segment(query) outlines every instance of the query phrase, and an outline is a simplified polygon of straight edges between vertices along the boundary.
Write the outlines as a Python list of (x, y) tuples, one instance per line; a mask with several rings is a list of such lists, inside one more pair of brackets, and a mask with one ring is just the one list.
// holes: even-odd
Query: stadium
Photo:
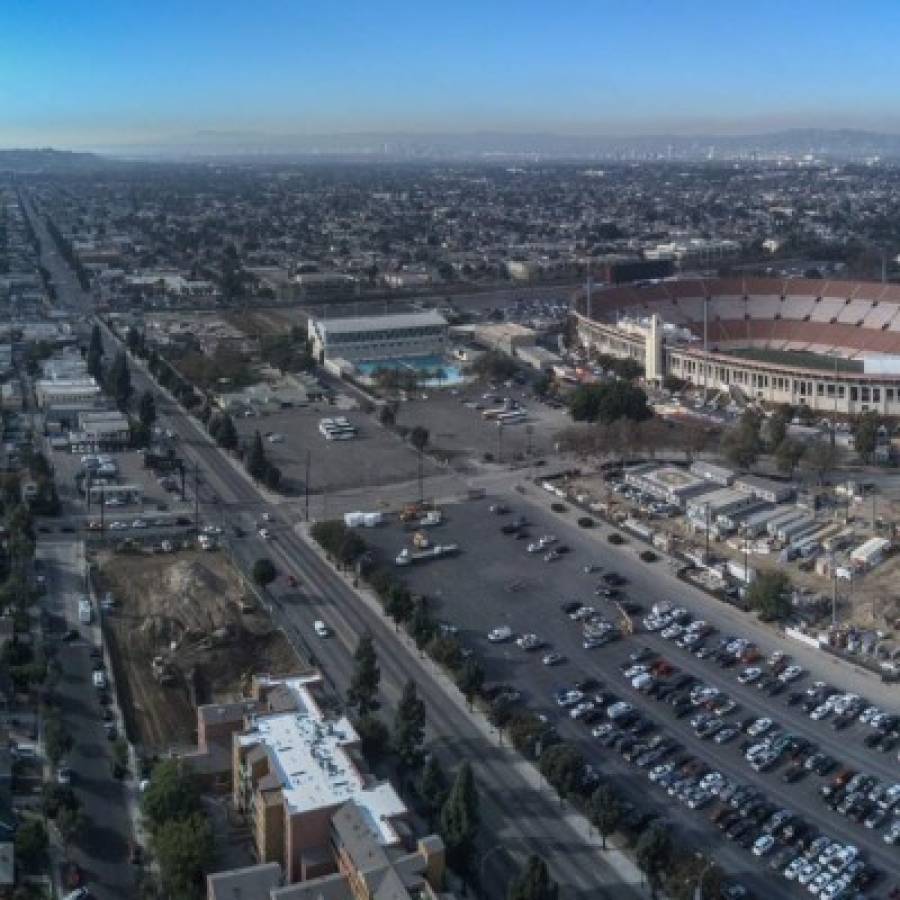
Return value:
[(827, 414), (852, 415), (868, 411), (894, 416), (900, 415), (900, 284), (792, 278), (683, 278), (601, 288), (588, 286), (576, 296), (574, 314), (578, 339), (584, 348), (641, 363), (649, 380), (659, 381), (669, 374), (701, 387), (774, 404), (804, 405)]

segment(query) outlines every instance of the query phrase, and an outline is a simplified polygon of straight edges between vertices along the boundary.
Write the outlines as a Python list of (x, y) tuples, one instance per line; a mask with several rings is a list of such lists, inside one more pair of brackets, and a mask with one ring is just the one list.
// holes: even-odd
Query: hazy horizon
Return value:
[(408, 2), (347, 0), (340, 7), (259, 0), (250, 8), (202, 0), (120, 3), (98, 0), (84, 10), (56, 0), (38, 0), (0, 10), (0, 147), (52, 146), (68, 150), (170, 145), (237, 134), (251, 137), (448, 134), (492, 133), (616, 137), (760, 134), (794, 128), (848, 128), (900, 133), (900, 113), (895, 90), (899, 66), (885, 22), (897, 17), (893, 6), (873, 0), (850, 9), (802, 0), (786, 8), (771, 1), (742, 6), (689, 1), (676, 6), (652, 0), (629, 9), (603, 4), (566, 9), (544, 2), (523, 2), (512, 8), (488, 7), (465, 0), (448, 11)]

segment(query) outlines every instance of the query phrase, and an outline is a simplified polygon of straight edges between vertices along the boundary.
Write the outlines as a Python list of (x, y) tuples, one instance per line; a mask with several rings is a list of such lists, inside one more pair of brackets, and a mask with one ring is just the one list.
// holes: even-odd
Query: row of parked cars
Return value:
[(700, 659), (709, 659), (724, 668), (741, 666), (735, 678), (741, 684), (754, 686), (769, 696), (787, 694), (786, 699), (790, 705), (800, 705), (813, 721), (828, 721), (835, 730), (847, 728), (858, 722), (869, 727), (872, 731), (862, 739), (865, 745), (883, 752), (891, 752), (900, 747), (900, 715), (887, 712), (871, 704), (862, 697), (818, 681), (805, 691), (790, 691), (786, 690), (807, 675), (802, 667), (794, 663), (783, 653), (777, 650), (765, 660), (753, 641), (735, 636), (724, 636), (715, 641), (706, 640), (714, 633), (703, 620), (694, 620), (687, 609), (663, 603), (656, 605), (643, 621), (644, 628), (660, 635)]

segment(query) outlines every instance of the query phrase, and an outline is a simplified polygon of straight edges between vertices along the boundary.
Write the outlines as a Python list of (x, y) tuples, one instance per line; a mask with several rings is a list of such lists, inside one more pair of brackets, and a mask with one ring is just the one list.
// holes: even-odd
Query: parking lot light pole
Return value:
[[(694, 900), (703, 900), (703, 885), (706, 874), (716, 863), (712, 860), (707, 860), (706, 864), (700, 873), (694, 893)], [(697, 855), (698, 860), (703, 860), (704, 858), (699, 852)]]

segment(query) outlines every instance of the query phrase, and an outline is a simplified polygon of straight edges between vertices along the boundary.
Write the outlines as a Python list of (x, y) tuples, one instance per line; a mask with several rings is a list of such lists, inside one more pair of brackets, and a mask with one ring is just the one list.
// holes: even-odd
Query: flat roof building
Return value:
[(412, 839), (407, 808), (391, 784), (374, 778), (361, 769), (358, 754), (359, 737), (346, 717), (325, 717), (313, 694), (322, 683), (318, 672), (279, 678), (262, 675), (253, 677), (252, 698), (230, 703), (205, 705), (198, 709), (198, 749), (182, 758), (202, 775), (211, 776), (227, 764), (220, 751), (230, 743), (231, 786), (234, 805), (247, 818), (259, 865), (212, 874), (207, 877), (207, 900), (323, 900), (433, 900), (450, 896), (438, 893), (445, 867), (444, 844), (437, 835)]
[(308, 333), (315, 355), (321, 359), (338, 358), (353, 362), (401, 359), (405, 357), (417, 357), (443, 355), (447, 347), (448, 326), (443, 316), (433, 311), (425, 311), (375, 316), (309, 320)]

